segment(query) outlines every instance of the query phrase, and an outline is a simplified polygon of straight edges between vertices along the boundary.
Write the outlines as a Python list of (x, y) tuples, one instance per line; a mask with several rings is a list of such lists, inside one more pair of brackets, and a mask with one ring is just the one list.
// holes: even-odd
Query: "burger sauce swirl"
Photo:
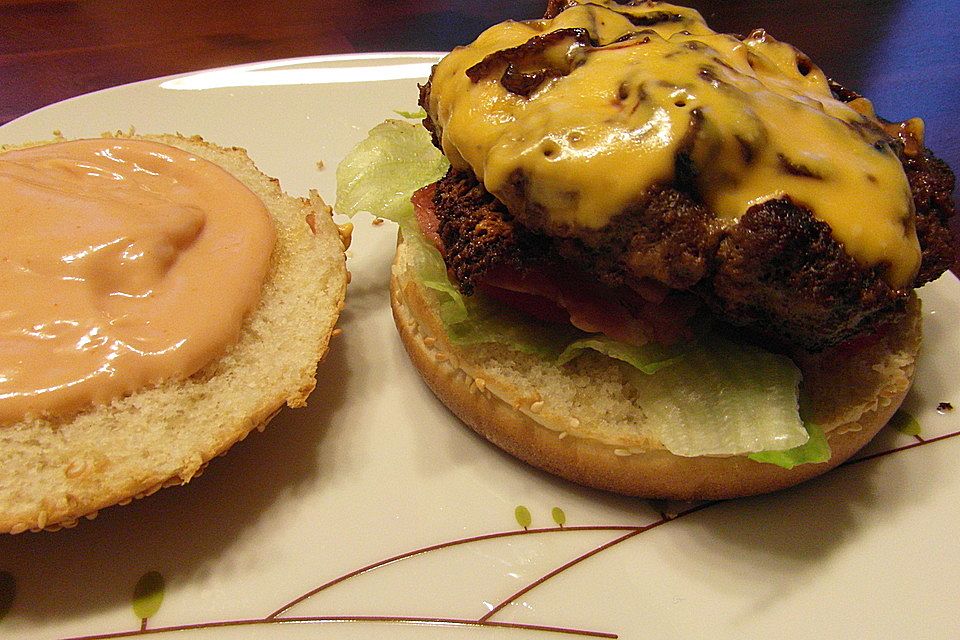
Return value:
[(30, 416), (65, 416), (166, 380), (187, 378), (223, 354), (238, 338), (244, 317), (257, 304), (275, 240), (275, 228), (261, 200), (223, 168), (178, 148), (144, 139), (102, 139), (63, 142), (0, 153), (0, 376), (0, 425), (13, 423)]

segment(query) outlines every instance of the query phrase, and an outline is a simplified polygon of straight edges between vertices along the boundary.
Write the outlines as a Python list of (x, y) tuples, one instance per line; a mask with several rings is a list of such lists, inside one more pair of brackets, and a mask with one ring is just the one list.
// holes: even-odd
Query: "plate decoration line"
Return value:
[(374, 623), (397, 624), (407, 624), (429, 626), (503, 628), (589, 637), (615, 639), (620, 637), (616, 634), (607, 632), (519, 623), (490, 621), (480, 622), (472, 619), (416, 617), (410, 616), (318, 616), (288, 617), (269, 619), (251, 619), (218, 621), (123, 631), (73, 637), (65, 640), (109, 640), (167, 633), (173, 633), (196, 630), (235, 627), (254, 627), (264, 625), (299, 624)]
[(623, 531), (634, 532), (639, 528), (635, 525), (598, 525), (564, 526), (559, 525), (554, 527), (534, 528), (503, 531), (477, 535), (448, 541), (409, 551), (369, 564), (332, 579), (290, 601), (266, 617), (266, 619), (277, 618), (290, 609), (317, 594), (333, 586), (349, 579), (406, 559), (443, 549), (493, 539), (512, 537), (522, 535), (534, 535), (566, 532), (589, 531)]
[(840, 467), (850, 466), (867, 461), (923, 446), (960, 436), (960, 430), (958, 430), (930, 438), (923, 438), (917, 434), (913, 436), (916, 440), (915, 442), (860, 457), (850, 459), (843, 463)]

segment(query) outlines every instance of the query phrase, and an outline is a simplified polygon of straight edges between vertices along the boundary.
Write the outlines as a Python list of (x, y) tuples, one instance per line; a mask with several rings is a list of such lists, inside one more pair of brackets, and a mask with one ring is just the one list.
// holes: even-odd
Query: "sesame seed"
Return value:
[(614, 449), (614, 453), (616, 456), (623, 457), (627, 457), (631, 455), (631, 453), (627, 450), (617, 448), (619, 449)]
[(69, 464), (65, 470), (66, 477), (71, 478), (76, 478), (83, 474), (87, 467), (87, 461), (83, 459), (76, 459)]
[(22, 533), (29, 529), (29, 525), (25, 523), (19, 523), (10, 528), (10, 533), (14, 535)]
[(568, 434), (566, 431), (563, 431), (559, 433), (558, 439), (562, 440), (562, 439), (566, 438)]
[(540, 413), (545, 403), (541, 400), (537, 401), (532, 403), (530, 407), (530, 411), (534, 413)]
[(568, 422), (571, 428), (578, 428), (580, 425), (580, 421), (578, 418), (574, 417), (570, 417), (570, 418)]
[(435, 337), (430, 336), (426, 336), (423, 340), (424, 345), (429, 348), (433, 347), (435, 345), (436, 341)]
[(46, 510), (41, 510), (38, 515), (37, 520), (37, 524), (38, 528), (43, 529), (46, 525), (48, 521), (48, 514)]
[(439, 362), (447, 361), (448, 357), (445, 353), (441, 352), (437, 352), (435, 356), (436, 360)]
[(485, 379), (479, 377), (475, 379), (475, 383), (478, 390), (482, 392), (484, 391), (486, 387), (486, 383)]

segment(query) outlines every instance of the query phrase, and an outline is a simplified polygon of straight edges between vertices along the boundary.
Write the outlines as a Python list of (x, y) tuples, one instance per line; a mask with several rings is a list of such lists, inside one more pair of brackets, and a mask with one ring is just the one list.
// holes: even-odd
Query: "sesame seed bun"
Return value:
[(805, 390), (811, 398), (810, 418), (826, 432), (833, 456), (825, 463), (799, 465), (790, 470), (738, 456), (716, 457), (682, 457), (671, 453), (637, 427), (647, 420), (630, 391), (632, 382), (621, 363), (598, 354), (588, 354), (563, 367), (495, 344), (455, 345), (449, 340), (439, 316), (438, 297), (417, 280), (418, 250), (401, 237), (392, 271), (391, 296), (394, 319), (410, 359), (437, 397), (467, 425), (496, 445), (532, 465), (580, 484), (628, 495), (681, 500), (722, 499), (768, 492), (788, 487), (821, 474), (837, 466), (870, 441), (896, 411), (910, 387), (920, 343), (921, 322), (919, 301), (914, 295), (904, 318), (879, 338), (853, 351), (830, 350), (795, 358), (804, 375)]
[(164, 135), (142, 137), (185, 150), (223, 167), (261, 198), (276, 223), (277, 238), (258, 307), (246, 318), (239, 341), (225, 354), (188, 379), (167, 381), (73, 416), (59, 419), (32, 418), (0, 426), (0, 532), (16, 533), (73, 526), (83, 517), (92, 518), (99, 509), (141, 498), (167, 486), (183, 484), (200, 474), (208, 462), (256, 429), (262, 429), (283, 406), (302, 407), (316, 384), (316, 366), (326, 351), (344, 300), (347, 278), (343, 245), (349, 239), (332, 220), (331, 211), (314, 193), (309, 200), (290, 197), (281, 191), (278, 181), (259, 172), (243, 149), (220, 147), (198, 138)]

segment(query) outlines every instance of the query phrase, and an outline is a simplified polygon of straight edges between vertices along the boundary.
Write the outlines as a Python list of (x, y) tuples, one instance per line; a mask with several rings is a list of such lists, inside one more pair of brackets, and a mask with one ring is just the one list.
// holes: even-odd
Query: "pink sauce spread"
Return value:
[(260, 199), (233, 176), (215, 164), (171, 146), (141, 140), (99, 139), (72, 141), (0, 153), (0, 424), (11, 424), (31, 415), (68, 415), (166, 380), (187, 378), (223, 354), (238, 338), (245, 315), (257, 305), (275, 240), (274, 224)]

